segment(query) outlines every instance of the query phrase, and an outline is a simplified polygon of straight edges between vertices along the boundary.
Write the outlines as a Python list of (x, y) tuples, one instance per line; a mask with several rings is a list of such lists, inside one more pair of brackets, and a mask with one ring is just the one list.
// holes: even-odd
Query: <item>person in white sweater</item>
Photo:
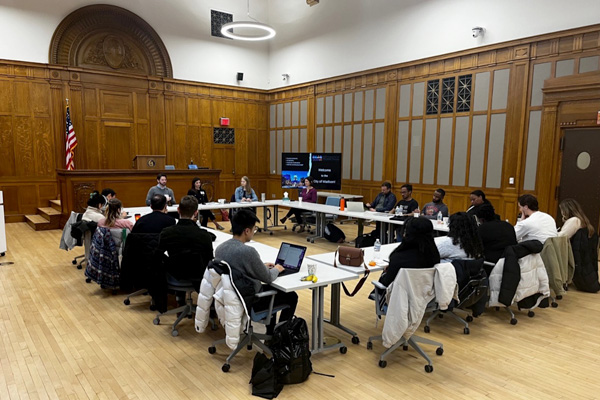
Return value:
[(538, 240), (543, 244), (547, 238), (557, 236), (557, 232), (556, 223), (553, 217), (543, 212), (539, 211), (537, 198), (531, 194), (526, 194), (519, 197), (518, 202), (521, 215), (515, 227), (516, 238), (518, 242), (529, 240)]
[(588, 237), (591, 237), (594, 233), (594, 228), (585, 214), (579, 203), (576, 200), (568, 198), (563, 200), (559, 205), (563, 221), (563, 225), (558, 234), (560, 236), (565, 236), (571, 239), (579, 229), (584, 228), (588, 229)]

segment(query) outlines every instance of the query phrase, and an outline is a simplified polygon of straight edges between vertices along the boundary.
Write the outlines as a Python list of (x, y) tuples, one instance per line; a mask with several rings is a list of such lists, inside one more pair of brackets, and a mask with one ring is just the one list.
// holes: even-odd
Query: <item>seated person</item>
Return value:
[(435, 242), (442, 262), (450, 262), (455, 259), (475, 259), (483, 257), (483, 248), (478, 231), (478, 227), (474, 219), (465, 212), (459, 212), (449, 216), (449, 231), (447, 236), (436, 237)]
[[(412, 198), (412, 189), (413, 189), (411, 184), (405, 184), (401, 186), (401, 195), (402, 199), (395, 205), (395, 209), (391, 210), (390, 215), (395, 213), (402, 216), (412, 216), (415, 211), (419, 209), (418, 202)], [(399, 242), (402, 240), (404, 225), (399, 225), (401, 226), (396, 226), (396, 241)]]
[(256, 194), (251, 187), (249, 179), (247, 176), (242, 176), (240, 183), (242, 185), (235, 189), (235, 202), (245, 202), (258, 201)]
[(378, 281), (388, 287), (395, 279), (398, 273), (401, 268), (431, 268), (440, 262), (440, 256), (433, 237), (433, 226), (431, 222), (424, 218), (408, 218), (405, 222), (404, 237), (402, 241), (394, 251), (390, 255), (389, 264)]
[(476, 190), (470, 193), (470, 199), (471, 205), (466, 211), (468, 215), (472, 217), (476, 215), (477, 210), (484, 204), (491, 204), (489, 200), (487, 200), (484, 192), (480, 190)]
[(166, 196), (158, 194), (151, 197), (151, 207), (153, 212), (140, 217), (133, 227), (131, 233), (160, 233), (165, 228), (176, 224), (176, 219), (167, 214)]
[(133, 228), (133, 222), (129, 219), (123, 217), (122, 205), (121, 201), (115, 198), (108, 201), (106, 210), (105, 217), (98, 220), (98, 227), (113, 228), (122, 228), (130, 230)]
[(439, 212), (441, 212), (443, 217), (448, 217), (449, 213), (447, 205), (442, 202), (445, 196), (445, 190), (439, 188), (434, 191), (433, 195), (432, 202), (426, 203), (421, 210), (415, 208), (414, 212), (420, 212), (420, 214), (430, 219), (436, 219)]
[(547, 238), (557, 236), (557, 232), (556, 223), (553, 217), (543, 212), (539, 211), (537, 198), (531, 194), (526, 194), (519, 197), (518, 202), (521, 215), (514, 228), (518, 242), (529, 240), (537, 240), (544, 244)]
[(101, 194), (104, 198), (105, 200), (105, 204), (110, 200), (113, 198), (116, 198), (116, 193), (113, 189), (109, 188), (106, 188), (102, 190)]
[(476, 215), (480, 222), (478, 229), (480, 238), (482, 242), (485, 261), (491, 262), (495, 264), (502, 257), (506, 247), (516, 245), (517, 241), (514, 228), (510, 223), (497, 219), (494, 208), (491, 204), (484, 204), (476, 210)]
[(193, 281), (197, 291), (207, 265), (213, 258), (212, 238), (208, 232), (200, 228), (196, 222), (198, 214), (198, 202), (194, 196), (184, 196), (181, 200), (177, 210), (180, 218), (177, 224), (163, 229), (160, 235), (158, 248), (161, 255), (166, 251), (169, 258), (166, 264), (167, 272), (176, 279)]
[[(277, 290), (273, 306), (288, 304), (290, 307), (282, 311), (279, 320), (283, 321), (288, 320), (294, 315), (298, 299), (297, 293), (293, 292), (285, 293), (267, 285), (274, 281), (283, 270), (283, 266), (270, 263), (263, 263), (257, 250), (244, 244), (251, 241), (257, 229), (256, 223), (260, 222), (256, 215), (249, 210), (241, 209), (232, 217), (232, 226), (233, 238), (219, 245), (215, 252), (215, 259), (227, 262), (232, 269), (240, 272), (254, 282), (254, 288), (256, 293), (269, 290)], [(270, 296), (255, 301), (253, 307), (258, 310), (269, 308)], [(275, 317), (267, 328), (267, 334), (272, 334), (275, 326)]]
[(87, 207), (82, 217), (82, 220), (87, 221), (92, 221), (97, 223), (101, 219), (105, 217), (102, 210), (105, 206), (107, 201), (106, 201), (105, 197), (101, 195), (98, 191), (93, 191), (95, 192), (90, 193), (90, 197), (87, 202)]
[[(208, 200), (206, 192), (202, 187), (202, 183), (199, 177), (195, 177), (192, 181), (192, 187), (188, 191), (187, 195), (193, 196), (198, 200), (199, 204), (207, 204)], [(214, 215), (211, 210), (201, 210), (200, 214), (202, 218), (201, 221), (201, 226), (207, 227), (209, 219), (214, 223), (216, 229), (220, 230), (224, 230), (224, 227), (219, 224), (216, 220)]]
[(381, 191), (376, 197), (374, 201), (370, 203), (366, 203), (365, 205), (370, 211), (377, 212), (388, 212), (392, 210), (396, 201), (396, 197), (392, 191), (392, 184), (388, 181), (386, 181), (381, 184)]
[(176, 203), (173, 191), (166, 186), (167, 182), (167, 175), (162, 173), (157, 175), (157, 185), (150, 188), (147, 195), (146, 200), (146, 205), (150, 206), (152, 197), (157, 194), (163, 195), (166, 197), (168, 205), (172, 205)]
[[(301, 192), (299, 196), (303, 201), (313, 203), (317, 203), (317, 192), (313, 185), (314, 180), (311, 176), (307, 176), (309, 177), (304, 178), (304, 182), (305, 188)], [(280, 221), (281, 223), (285, 223), (290, 216), (294, 215), (298, 224), (301, 225), (298, 231), (299, 234), (305, 230), (305, 225), (303, 222), (301, 214), (307, 211), (297, 208), (291, 208), (288, 212)]]
[(579, 229), (585, 228), (588, 232), (588, 237), (592, 237), (595, 231), (593, 226), (588, 219), (579, 203), (576, 200), (568, 198), (563, 200), (559, 205), (559, 207), (563, 221), (563, 225), (558, 234), (560, 236), (567, 236), (570, 240)]
[(122, 211), (122, 203), (115, 197), (108, 201), (106, 208), (105, 216), (98, 221), (97, 226), (110, 229), (112, 238), (115, 244), (118, 248), (122, 245), (123, 237), (122, 229), (126, 229), (129, 233), (133, 227), (133, 222), (129, 219), (126, 218), (126, 213)]

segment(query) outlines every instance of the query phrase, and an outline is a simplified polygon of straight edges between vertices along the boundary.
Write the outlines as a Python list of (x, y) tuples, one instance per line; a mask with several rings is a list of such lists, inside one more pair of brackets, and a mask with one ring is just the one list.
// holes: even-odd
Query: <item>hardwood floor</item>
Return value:
[[(249, 381), (254, 351), (243, 351), (233, 360), (229, 374), (220, 369), (229, 351), (226, 347), (218, 347), (215, 356), (206, 351), (212, 341), (223, 337), (223, 328), (203, 334), (195, 333), (192, 319), (181, 323), (179, 337), (171, 338), (169, 322), (174, 319), (164, 317), (161, 325), (153, 326), (148, 296), (133, 298), (130, 306), (123, 306), (124, 295), (102, 290), (95, 284), (86, 284), (82, 272), (71, 264), (72, 258), (83, 251), (79, 248), (69, 253), (59, 249), (60, 230), (33, 232), (25, 223), (7, 224), (8, 253), (0, 262), (14, 261), (14, 265), (0, 265), (0, 399), (179, 399), (207, 397), (213, 399), (251, 398)], [(457, 323), (446, 318), (434, 321), (431, 334), (424, 334), (422, 328), (416, 333), (443, 342), (445, 351), (442, 357), (435, 356), (433, 348), (425, 346), (434, 363), (433, 374), (424, 373), (424, 362), (412, 349), (407, 352), (399, 350), (389, 357), (387, 369), (377, 367), (378, 358), (384, 348), (377, 342), (371, 352), (365, 347), (368, 336), (380, 334), (382, 325), (375, 327), (373, 304), (368, 298), (369, 284), (355, 298), (342, 298), (342, 322), (359, 333), (361, 344), (352, 345), (349, 336), (327, 325), (325, 335), (340, 337), (348, 344), (348, 353), (343, 355), (336, 351), (312, 356), (313, 368), (318, 372), (334, 374), (335, 378), (313, 375), (304, 384), (285, 386), (279, 399), (325, 398), (330, 399), (437, 398), (512, 398), (599, 398), (597, 384), (600, 367), (600, 296), (571, 289), (555, 309), (539, 309), (533, 319), (517, 311), (518, 325), (509, 325), (507, 312), (490, 310), (471, 324), (471, 334), (465, 336)], [(255, 240), (276, 246), (283, 240), (305, 243), (305, 235), (279, 229), (273, 236), (257, 234)], [(311, 304), (310, 291), (301, 291), (297, 314), (310, 322)], [(333, 250), (337, 245), (322, 241), (309, 246), (309, 255)], [(357, 234), (355, 225), (341, 225), (351, 239)]]

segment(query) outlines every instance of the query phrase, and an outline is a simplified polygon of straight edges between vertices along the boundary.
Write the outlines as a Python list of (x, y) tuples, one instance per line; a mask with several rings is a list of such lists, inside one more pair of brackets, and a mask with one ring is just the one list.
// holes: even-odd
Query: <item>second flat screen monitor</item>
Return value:
[(321, 190), (341, 190), (341, 174), (342, 170), (341, 159), (342, 161), (341, 153), (282, 153), (282, 173), (281, 182), (282, 188), (295, 188), (302, 187), (301, 183), (301, 179), (309, 175), (313, 177), (314, 181), (314, 187)]

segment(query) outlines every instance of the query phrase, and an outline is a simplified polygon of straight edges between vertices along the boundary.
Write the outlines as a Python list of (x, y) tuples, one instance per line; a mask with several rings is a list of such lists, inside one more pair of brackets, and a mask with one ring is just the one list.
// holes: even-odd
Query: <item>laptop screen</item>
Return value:
[(304, 257), (306, 252), (306, 247), (284, 242), (282, 242), (276, 259), (275, 264), (280, 264), (285, 268), (289, 270), (298, 271), (300, 268)]

